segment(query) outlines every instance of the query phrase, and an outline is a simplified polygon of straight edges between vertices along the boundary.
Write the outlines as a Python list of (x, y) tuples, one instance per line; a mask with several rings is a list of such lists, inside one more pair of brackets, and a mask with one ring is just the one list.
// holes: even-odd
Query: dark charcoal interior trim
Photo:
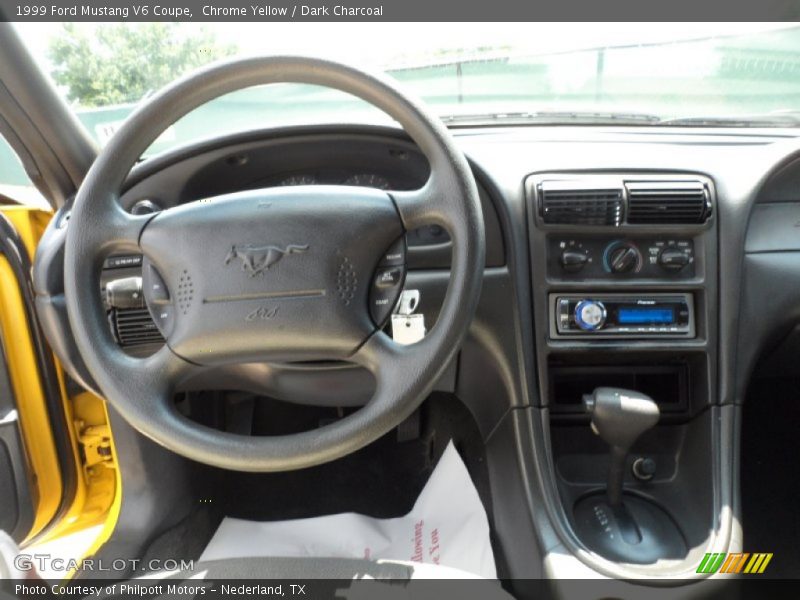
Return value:
[[(280, 184), (281, 177), (294, 173), (335, 172), (356, 173), (373, 169), (388, 176), (393, 184), (412, 189), (424, 183), (428, 170), (427, 161), (403, 131), (390, 128), (347, 125), (269, 129), (235, 134), (182, 147), (151, 158), (134, 168), (126, 182), (121, 202), (127, 209), (142, 199), (152, 199), (165, 207), (236, 190)], [(506, 260), (502, 234), (497, 218), (498, 206), (503, 203), (489, 194), (478, 175), (479, 191), (483, 208), (487, 243), (486, 266), (502, 266)], [(451, 248), (449, 243), (421, 240), (418, 244), (413, 235), (409, 239), (409, 268), (414, 269), (448, 268)]]

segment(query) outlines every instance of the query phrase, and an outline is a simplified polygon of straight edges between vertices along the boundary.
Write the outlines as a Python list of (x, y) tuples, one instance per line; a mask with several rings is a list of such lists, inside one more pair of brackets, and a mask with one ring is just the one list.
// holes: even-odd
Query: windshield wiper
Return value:
[(644, 113), (600, 111), (580, 111), (561, 110), (557, 111), (520, 111), (446, 115), (441, 117), (446, 125), (460, 125), (498, 123), (507, 124), (524, 123), (557, 124), (569, 123), (580, 124), (638, 124), (642, 125), (659, 123), (663, 120), (657, 115)]

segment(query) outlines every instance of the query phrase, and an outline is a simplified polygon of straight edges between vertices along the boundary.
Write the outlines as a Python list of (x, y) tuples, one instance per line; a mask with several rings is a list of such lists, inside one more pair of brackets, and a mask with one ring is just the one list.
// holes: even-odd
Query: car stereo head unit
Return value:
[(635, 295), (625, 294), (592, 294), (570, 295), (550, 294), (551, 318), (551, 337), (592, 337), (596, 338), (611, 337), (672, 337), (691, 338), (695, 336), (693, 297), (690, 293), (678, 294), (664, 294)]

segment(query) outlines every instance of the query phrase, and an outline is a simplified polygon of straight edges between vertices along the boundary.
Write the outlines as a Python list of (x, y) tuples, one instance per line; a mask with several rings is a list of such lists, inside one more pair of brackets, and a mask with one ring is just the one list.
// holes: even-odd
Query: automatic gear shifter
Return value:
[(658, 421), (660, 414), (657, 404), (647, 395), (633, 391), (615, 388), (599, 387), (590, 395), (584, 395), (583, 400), (587, 412), (591, 415), (592, 430), (611, 446), (610, 465), (607, 486), (608, 504), (614, 509), (622, 504), (622, 494), (626, 460), (631, 446), (644, 432), (652, 428)]
[(649, 563), (661, 558), (675, 558), (686, 555), (687, 546), (674, 520), (662, 509), (642, 496), (622, 495), (628, 454), (635, 441), (646, 431), (655, 426), (659, 419), (658, 405), (648, 396), (639, 392), (615, 388), (599, 387), (583, 398), (586, 409), (591, 416), (591, 429), (610, 445), (610, 461), (605, 494), (594, 494), (579, 500), (575, 507), (575, 530), (587, 546), (609, 559), (635, 563)]

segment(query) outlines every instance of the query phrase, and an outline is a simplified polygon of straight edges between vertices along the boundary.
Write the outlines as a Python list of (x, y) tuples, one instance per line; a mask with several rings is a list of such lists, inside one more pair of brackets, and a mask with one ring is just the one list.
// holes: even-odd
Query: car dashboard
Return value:
[[(518, 577), (573, 577), (583, 568), (622, 579), (644, 574), (637, 566), (608, 560), (584, 533), (573, 509), (603, 482), (605, 453), (589, 427), (581, 398), (599, 386), (625, 387), (650, 393), (662, 412), (662, 423), (637, 447), (638, 456), (658, 464), (654, 477), (630, 480), (631, 488), (669, 510), (685, 541), (686, 554), (646, 574), (690, 572), (705, 553), (740, 546), (741, 528), (730, 509), (738, 498), (736, 421), (751, 372), (763, 353), (776, 345), (800, 320), (800, 288), (785, 282), (800, 279), (797, 225), (800, 220), (800, 142), (794, 130), (636, 127), (508, 127), (453, 129), (453, 134), (473, 167), (483, 209), (487, 254), (481, 299), (466, 343), (435, 389), (456, 395), (470, 410), (487, 445), (487, 459), (495, 490), (490, 521), (506, 548), (509, 573)], [(353, 185), (400, 190), (421, 188), (430, 173), (425, 158), (402, 132), (389, 128), (334, 126), (255, 131), (203, 142), (148, 159), (132, 170), (120, 201), (126, 210), (148, 213), (234, 191), (284, 185)], [(339, 365), (252, 365), (191, 383), (195, 390), (237, 384), (284, 400), (353, 407), (368, 400), (372, 383), (358, 369)], [(420, 310), (431, 328), (447, 288), (450, 247), (446, 230), (431, 227), (407, 232), (409, 272), (404, 287), (421, 292)], [(145, 306), (116, 306), (108, 304), (110, 328), (127, 352), (139, 355), (153, 352), (163, 342)], [(109, 256), (102, 271), (102, 294), (119, 281), (142, 276), (140, 255)], [(571, 557), (558, 564), (530, 560), (544, 549)], [(82, 375), (66, 342), (57, 351), (70, 372)], [(59, 321), (54, 307), (39, 307), (45, 325)], [(44, 249), (37, 261), (57, 260), (57, 252)]]

